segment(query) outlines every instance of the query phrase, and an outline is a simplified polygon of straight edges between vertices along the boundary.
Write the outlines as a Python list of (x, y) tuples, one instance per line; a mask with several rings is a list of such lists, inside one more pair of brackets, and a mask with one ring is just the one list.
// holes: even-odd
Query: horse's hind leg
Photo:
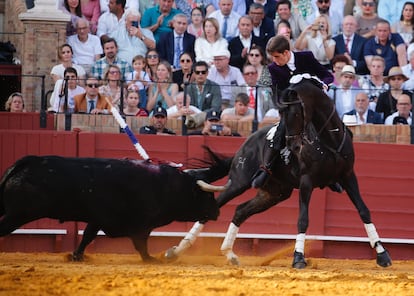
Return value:
[(378, 234), (376, 230), (375, 226), (371, 221), (370, 211), (364, 202), (360, 194), (357, 178), (353, 172), (348, 179), (343, 182), (343, 185), (349, 197), (356, 208), (364, 224), (370, 243), (371, 247), (376, 249), (377, 255), (377, 264), (383, 267), (387, 267), (392, 265), (392, 261), (390, 256), (387, 250), (383, 247)]
[(284, 198), (282, 198), (279, 196), (273, 196), (261, 190), (257, 193), (256, 197), (238, 206), (232, 220), (222, 244), (221, 249), (222, 253), (232, 265), (239, 265), (239, 260), (237, 255), (233, 251), (233, 246), (241, 224), (253, 215), (264, 211), (275, 205), (281, 201), (287, 198), (290, 194)]

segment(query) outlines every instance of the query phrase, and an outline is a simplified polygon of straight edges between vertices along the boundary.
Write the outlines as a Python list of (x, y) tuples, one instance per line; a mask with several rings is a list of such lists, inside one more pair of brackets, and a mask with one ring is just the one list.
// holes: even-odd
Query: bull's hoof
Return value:
[(392, 265), (392, 261), (390, 256), (387, 250), (384, 250), (384, 252), (380, 253), (377, 254), (377, 264), (382, 267), (388, 267)]
[(177, 246), (175, 246), (171, 248), (166, 251), (164, 255), (164, 258), (169, 261), (174, 261), (178, 259), (178, 256), (175, 251), (176, 247)]
[(71, 260), (75, 262), (80, 262), (84, 260), (84, 257), (82, 253), (81, 254), (77, 253), (74, 252), (71, 257)]
[(305, 258), (303, 253), (297, 252), (295, 250), (294, 255), (293, 261), (292, 263), (292, 267), (296, 269), (304, 269), (307, 265)]

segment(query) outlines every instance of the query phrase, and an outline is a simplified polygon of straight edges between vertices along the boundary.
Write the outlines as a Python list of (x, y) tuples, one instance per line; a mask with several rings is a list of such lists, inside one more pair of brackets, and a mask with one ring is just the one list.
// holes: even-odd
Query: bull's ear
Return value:
[(227, 183), (223, 186), (212, 185), (202, 180), (197, 180), (197, 184), (199, 185), (201, 189), (207, 192), (218, 192), (225, 191), (231, 184), (231, 180), (229, 179)]

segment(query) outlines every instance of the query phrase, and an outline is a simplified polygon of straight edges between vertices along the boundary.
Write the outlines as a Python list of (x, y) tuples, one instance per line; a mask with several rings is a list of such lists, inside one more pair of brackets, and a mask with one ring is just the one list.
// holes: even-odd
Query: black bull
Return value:
[(217, 219), (219, 211), (213, 193), (202, 190), (198, 180), (209, 182), (219, 179), (227, 174), (229, 165), (216, 159), (211, 167), (205, 169), (193, 170), (186, 173), (168, 165), (154, 165), (144, 161), (88, 158), (66, 158), (55, 156), (26, 156), (15, 163), (4, 176), (0, 184), (0, 236), (5, 236), (26, 223), (42, 218), (52, 218), (61, 221), (82, 221), (87, 223), (81, 243), (73, 254), (73, 260), (82, 260), (85, 248), (96, 236), (100, 229), (109, 237), (129, 237), (144, 261), (153, 260), (147, 249), (147, 241), (151, 231), (155, 228), (177, 221), (192, 221)]

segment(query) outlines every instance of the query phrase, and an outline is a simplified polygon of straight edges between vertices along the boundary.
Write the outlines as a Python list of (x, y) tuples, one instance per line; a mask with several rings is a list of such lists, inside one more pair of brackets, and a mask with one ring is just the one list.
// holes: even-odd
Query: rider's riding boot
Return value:
[(253, 175), (251, 184), (253, 188), (258, 188), (263, 186), (266, 182), (272, 173), (271, 168), (275, 159), (280, 152), (281, 148), (285, 145), (283, 141), (284, 139), (284, 127), (280, 123), (274, 136), (270, 141), (269, 145), (266, 145), (263, 157), (263, 166), (262, 164), (257, 172)]

